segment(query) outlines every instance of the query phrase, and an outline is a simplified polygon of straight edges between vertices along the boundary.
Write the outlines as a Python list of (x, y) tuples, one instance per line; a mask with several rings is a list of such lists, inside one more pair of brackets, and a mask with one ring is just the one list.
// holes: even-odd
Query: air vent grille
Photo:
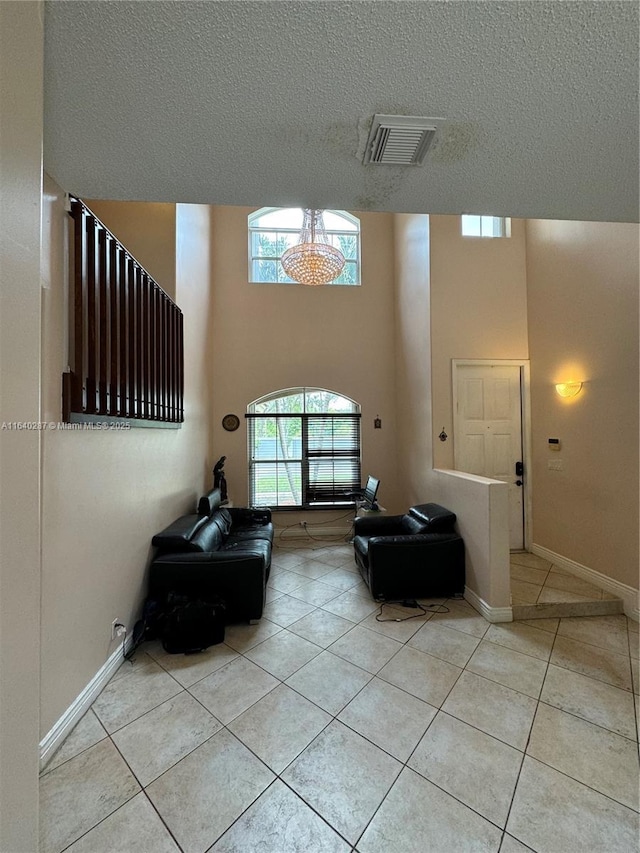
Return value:
[(366, 164), (395, 165), (420, 165), (432, 143), (442, 119), (437, 119), (409, 116), (374, 115), (363, 161)]

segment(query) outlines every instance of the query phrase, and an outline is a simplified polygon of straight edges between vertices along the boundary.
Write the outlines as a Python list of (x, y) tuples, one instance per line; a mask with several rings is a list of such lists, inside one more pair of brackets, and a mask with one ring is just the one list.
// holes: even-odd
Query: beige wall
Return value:
[(176, 283), (176, 205), (163, 203), (123, 202), (105, 200), (83, 199), (95, 214), (171, 297), (175, 299)]
[[(522, 220), (511, 220), (511, 238), (477, 238), (461, 237), (460, 216), (431, 216), (431, 337), (433, 381), (433, 443), (434, 465), (438, 468), (454, 468), (451, 360), (455, 358), (482, 359), (528, 359), (525, 226)], [(437, 437), (443, 427), (450, 438), (445, 442), (438, 441)]]
[(430, 298), (429, 260), (430, 216), (414, 214), (399, 214), (394, 216), (396, 299), (396, 398), (399, 415), (397, 428), (398, 460), (397, 476), (404, 510), (410, 505), (430, 500), (428, 485), (432, 464), (431, 396)]
[[(41, 735), (45, 735), (99, 670), (115, 647), (110, 638), (112, 619), (120, 618), (132, 629), (144, 592), (151, 536), (181, 513), (194, 509), (197, 497), (208, 484), (207, 474), (211, 400), (209, 331), (210, 283), (210, 210), (205, 206), (177, 205), (177, 301), (185, 316), (185, 422), (181, 429), (132, 429), (128, 431), (47, 431), (43, 433), (42, 584), (42, 704)], [(43, 334), (42, 420), (60, 421), (60, 382), (66, 363), (65, 313), (67, 216), (63, 209), (63, 192), (48, 178), (45, 187), (46, 216), (50, 221), (50, 251), (44, 261), (50, 286), (43, 294)], [(166, 238), (161, 227), (159, 243)]]
[[(213, 457), (228, 456), (225, 469), (231, 497), (237, 505), (247, 502), (247, 455), (245, 413), (249, 402), (272, 391), (301, 386), (316, 386), (336, 391), (356, 400), (362, 407), (363, 478), (370, 472), (381, 479), (380, 502), (390, 510), (399, 507), (396, 467), (396, 421), (395, 388), (393, 217), (387, 214), (356, 213), (361, 218), (362, 286), (312, 287), (248, 283), (247, 240), (247, 217), (252, 208), (218, 207), (213, 208), (213, 275), (214, 289), (212, 335), (216, 346), (211, 378), (214, 390), (213, 413)], [(241, 419), (241, 427), (234, 433), (225, 432), (220, 425), (223, 415), (235, 412)], [(293, 523), (292, 513), (279, 513), (276, 518), (278, 526)], [(316, 512), (300, 516), (316, 523), (321, 516)], [(379, 414), (383, 429), (375, 430), (372, 423)], [(336, 518), (344, 513), (334, 512), (326, 518)]]
[[(40, 370), (40, 243), (43, 39), (41, 2), (0, 3), (0, 179), (2, 198), (0, 212), (0, 422), (40, 422), (39, 374)], [(31, 853), (38, 849), (38, 786), (40, 607), (40, 431), (0, 429), (0, 850), (15, 853)]]
[[(638, 232), (637, 225), (533, 220), (527, 223), (528, 306), (531, 359), (533, 450), (533, 543), (632, 586), (638, 588)], [(582, 393), (572, 400), (562, 400), (556, 393), (553, 384), (570, 379), (585, 381)], [(546, 442), (549, 437), (560, 438), (562, 451), (550, 453)], [(548, 469), (548, 460), (562, 460), (563, 471)]]

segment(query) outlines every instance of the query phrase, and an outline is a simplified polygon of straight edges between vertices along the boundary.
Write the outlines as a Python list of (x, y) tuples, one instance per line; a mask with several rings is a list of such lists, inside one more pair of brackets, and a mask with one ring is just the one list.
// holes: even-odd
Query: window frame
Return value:
[[(269, 261), (279, 263), (283, 253), (272, 256), (254, 256), (252, 236), (256, 233), (270, 233), (291, 235), (289, 234), (299, 235), (301, 227), (290, 228), (284, 227), (271, 228), (256, 226), (253, 222), (271, 213), (288, 210), (303, 210), (299, 208), (263, 207), (252, 212), (247, 218), (248, 254), (248, 283), (253, 284), (297, 284), (297, 282), (290, 280), (272, 282), (254, 278), (254, 262), (259, 261)], [(325, 227), (325, 232), (330, 236), (337, 236), (356, 237), (356, 258), (345, 258), (345, 266), (353, 266), (355, 270), (355, 281), (350, 283), (336, 281), (328, 282), (328, 285), (348, 287), (361, 286), (361, 224), (359, 218), (344, 210), (327, 209), (326, 212), (344, 219), (356, 226), (354, 230), (330, 228)]]
[[(510, 238), (511, 234), (511, 217), (498, 216), (483, 214), (461, 214), (461, 236), (465, 238), (476, 239), (493, 239)], [(465, 220), (469, 218), (479, 218), (480, 233), (465, 233)], [(499, 222), (499, 226), (496, 230), (495, 224)], [(500, 233), (494, 233), (497, 229)], [(487, 220), (491, 220), (490, 224)]]
[[(361, 440), (361, 406), (355, 401), (338, 392), (320, 388), (302, 387), (282, 390), (261, 397), (249, 404), (245, 416), (247, 423), (248, 492), (250, 505), (262, 505), (256, 496), (257, 470), (260, 466), (273, 466), (276, 470), (276, 503), (265, 504), (275, 511), (300, 511), (333, 510), (347, 507), (354, 502), (348, 495), (361, 488), (362, 455)], [(278, 458), (278, 446), (276, 438), (276, 452), (274, 457), (263, 458), (256, 455), (256, 436), (252, 424), (260, 420), (298, 420), (300, 428), (300, 456), (295, 458)], [(286, 464), (297, 466), (297, 473), (300, 479), (300, 504), (278, 504), (278, 466)], [(307, 394), (316, 392), (326, 393), (347, 401), (351, 405), (352, 411), (330, 412), (326, 408), (321, 412), (307, 411)], [(302, 395), (302, 411), (272, 412), (255, 412), (259, 404), (284, 399), (295, 395)], [(312, 439), (321, 433), (313, 431), (322, 420), (321, 431), (331, 422), (331, 446), (328, 452), (313, 445)], [(333, 423), (340, 420), (348, 422), (348, 431), (336, 445), (333, 433)], [(340, 478), (336, 479), (336, 461), (340, 469), (340, 461), (346, 462), (348, 481), (340, 484)], [(323, 492), (332, 491), (331, 499), (322, 500)], [(326, 481), (327, 467), (331, 472), (331, 477)], [(315, 476), (310, 473), (315, 466)], [(345, 498), (337, 497), (343, 493)]]

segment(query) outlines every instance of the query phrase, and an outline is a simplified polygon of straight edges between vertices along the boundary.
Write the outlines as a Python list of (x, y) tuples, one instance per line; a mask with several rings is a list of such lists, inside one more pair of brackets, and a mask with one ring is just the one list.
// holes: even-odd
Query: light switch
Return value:
[(548, 459), (548, 470), (563, 471), (563, 459)]

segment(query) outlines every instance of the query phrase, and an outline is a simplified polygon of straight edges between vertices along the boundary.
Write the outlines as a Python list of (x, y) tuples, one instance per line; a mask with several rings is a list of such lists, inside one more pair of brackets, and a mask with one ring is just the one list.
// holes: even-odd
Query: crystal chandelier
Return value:
[(323, 222), (323, 211), (315, 209), (303, 209), (303, 223), (298, 243), (285, 251), (281, 258), (281, 264), (288, 277), (301, 284), (313, 286), (327, 284), (339, 276), (345, 264), (345, 259), (342, 253), (330, 244)]

